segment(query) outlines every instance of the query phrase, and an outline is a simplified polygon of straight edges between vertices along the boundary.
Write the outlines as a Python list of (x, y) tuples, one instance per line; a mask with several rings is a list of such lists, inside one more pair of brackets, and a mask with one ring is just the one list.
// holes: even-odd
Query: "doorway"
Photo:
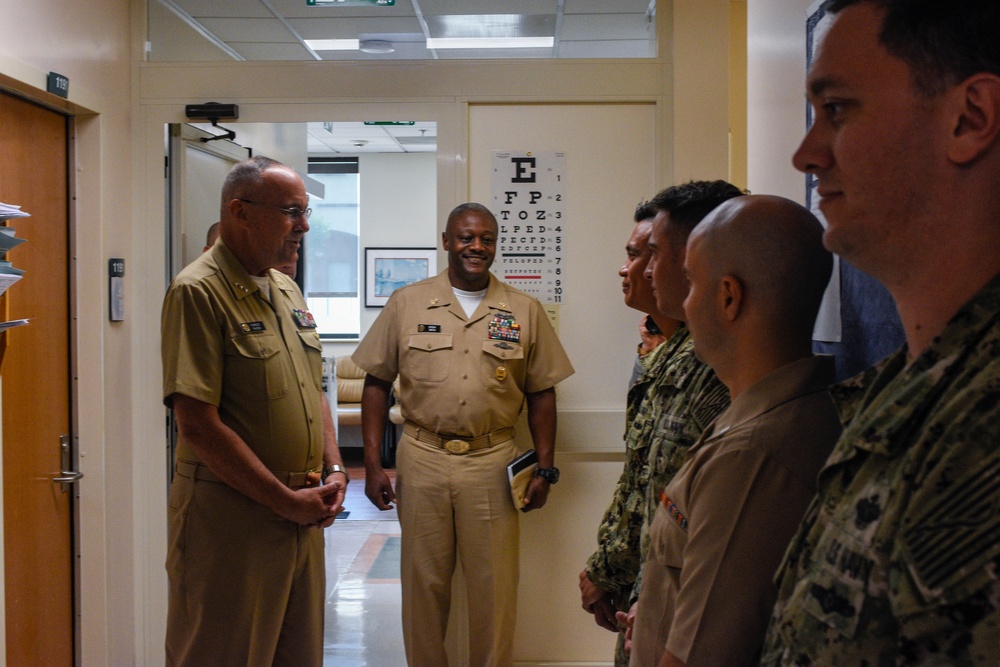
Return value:
[(8, 221), (16, 236), (27, 241), (10, 251), (8, 259), (25, 273), (0, 299), (2, 320), (29, 318), (30, 324), (7, 331), (0, 371), (3, 394), (2, 442), (3, 451), (4, 555), (6, 620), (6, 651), (8, 664), (73, 665), (77, 631), (74, 518), (77, 484), (56, 481), (73, 477), (75, 466), (71, 425), (71, 373), (68, 172), (68, 118), (10, 95), (0, 93), (0, 201), (19, 205), (32, 216)]

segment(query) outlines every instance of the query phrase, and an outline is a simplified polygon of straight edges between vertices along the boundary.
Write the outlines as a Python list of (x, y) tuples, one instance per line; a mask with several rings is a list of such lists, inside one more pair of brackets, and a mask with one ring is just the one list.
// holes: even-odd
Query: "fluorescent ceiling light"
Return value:
[(427, 38), (426, 43), (428, 49), (491, 49), (514, 48), (550, 48), (554, 46), (554, 36), (546, 37), (517, 37), (495, 38)]
[(303, 40), (307, 46), (315, 51), (353, 50), (359, 50), (359, 39), (312, 39), (314, 40)]

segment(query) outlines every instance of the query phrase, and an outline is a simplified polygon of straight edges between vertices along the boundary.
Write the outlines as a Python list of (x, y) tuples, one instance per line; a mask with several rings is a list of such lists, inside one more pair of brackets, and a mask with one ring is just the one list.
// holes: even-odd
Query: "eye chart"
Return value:
[(565, 152), (531, 152), (493, 151), (492, 210), (496, 215), (499, 227), (497, 254), (492, 270), (505, 282), (532, 295), (543, 303), (560, 304), (565, 302), (564, 286), (565, 270)]

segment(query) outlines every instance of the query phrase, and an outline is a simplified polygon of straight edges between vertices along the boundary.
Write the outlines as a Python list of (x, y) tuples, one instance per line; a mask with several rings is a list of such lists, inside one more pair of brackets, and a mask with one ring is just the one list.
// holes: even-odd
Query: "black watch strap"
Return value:
[(555, 467), (549, 468), (540, 468), (536, 469), (535, 475), (544, 479), (551, 484), (555, 484), (558, 482), (560, 474), (559, 469)]

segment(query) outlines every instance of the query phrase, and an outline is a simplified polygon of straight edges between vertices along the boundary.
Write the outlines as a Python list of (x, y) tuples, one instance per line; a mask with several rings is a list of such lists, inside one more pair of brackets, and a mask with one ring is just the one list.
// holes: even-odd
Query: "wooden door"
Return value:
[(19, 205), (33, 217), (9, 221), (17, 236), (28, 240), (8, 253), (8, 260), (25, 271), (22, 279), (7, 290), (4, 320), (30, 318), (31, 324), (7, 331), (6, 350), (0, 370), (2, 409), (4, 560), (6, 599), (6, 645), (7, 665), (72, 666), (74, 646), (73, 503), (74, 487), (52, 482), (62, 472), (60, 437), (70, 434), (70, 359), (67, 118), (11, 96), (0, 94), (0, 201)]

